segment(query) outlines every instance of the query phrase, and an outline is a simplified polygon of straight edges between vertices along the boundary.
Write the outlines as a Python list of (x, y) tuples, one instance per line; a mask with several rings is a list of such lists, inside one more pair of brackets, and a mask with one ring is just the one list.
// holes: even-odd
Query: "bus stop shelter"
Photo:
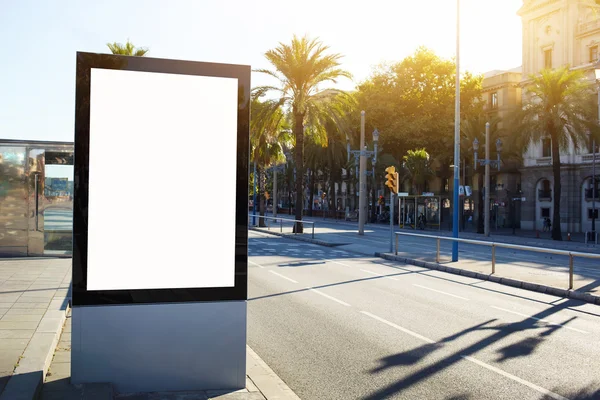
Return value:
[(409, 195), (405, 193), (398, 193), (399, 205), (399, 211), (398, 215), (400, 228), (409, 227), (416, 230), (418, 226), (418, 219), (422, 214), (425, 218), (425, 227), (437, 227), (439, 231), (441, 228), (441, 196), (431, 195)]

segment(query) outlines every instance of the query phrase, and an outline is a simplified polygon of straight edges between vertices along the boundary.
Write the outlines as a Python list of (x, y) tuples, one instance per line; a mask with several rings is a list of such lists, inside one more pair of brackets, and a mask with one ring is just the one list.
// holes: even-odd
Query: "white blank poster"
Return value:
[(90, 103), (89, 203), (87, 290), (161, 289), (225, 287), (234, 287), (235, 229), (238, 85), (237, 79), (99, 69), (92, 69)]

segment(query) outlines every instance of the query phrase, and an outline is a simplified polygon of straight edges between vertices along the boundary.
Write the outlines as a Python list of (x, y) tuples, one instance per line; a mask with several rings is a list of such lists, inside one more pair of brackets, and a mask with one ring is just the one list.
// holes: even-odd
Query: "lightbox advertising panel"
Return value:
[(246, 300), (247, 248), (247, 210), (250, 68), (245, 66), (84, 53), (77, 53), (73, 282), (73, 305), (79, 305), (232, 300)]

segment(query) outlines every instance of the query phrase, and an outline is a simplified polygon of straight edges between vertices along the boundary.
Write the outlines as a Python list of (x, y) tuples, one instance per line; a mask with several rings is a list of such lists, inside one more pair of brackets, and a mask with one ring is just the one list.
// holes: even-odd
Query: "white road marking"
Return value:
[(352, 267), (348, 264), (347, 264), (337, 261), (329, 259), (325, 259), (323, 258), (322, 260), (336, 264), (343, 265), (341, 266)]
[(393, 280), (399, 280), (394, 277), (387, 276), (383, 274), (378, 273), (363, 269), (360, 270), (367, 273), (368, 273), (372, 275), (383, 277)]
[(530, 382), (513, 375), (502, 370), (490, 365), (476, 359), (468, 356), (462, 356), (462, 358), (472, 362), (491, 371), (495, 372), (512, 380), (526, 386), (554, 399), (559, 400), (570, 400), (558, 394), (546, 389), (536, 385)]
[(336, 302), (340, 304), (345, 306), (350, 307), (350, 304), (347, 303), (340, 300), (336, 298), (326, 294), (316, 289), (315, 289), (308, 287), (309, 290), (320, 295)]
[(521, 313), (514, 311), (494, 306), (491, 306), (492, 308), (524, 317), (530, 319), (537, 320), (548, 324), (554, 326), (560, 326), (560, 327), (574, 331), (585, 334), (586, 334), (590, 333), (588, 332), (567, 326), (562, 324), (549, 321), (550, 320), (542, 319), (538, 318)]
[(402, 327), (366, 311), (361, 311), (361, 313), (379, 321), (398, 330), (399, 330), (416, 338), (431, 344), (435, 344), (436, 342), (419, 334)]
[(453, 297), (467, 301), (469, 301), (469, 299), (456, 295), (438, 290), (434, 289), (424, 286), (417, 284), (413, 284), (413, 286), (419, 287), (423, 289), (429, 290), (435, 292)]
[(257, 266), (262, 269), (263, 269), (267, 268), (259, 264), (252, 261), (248, 260), (249, 263)]
[(269, 272), (282, 278), (294, 283), (298, 283), (298, 282), (292, 279), (278, 273), (272, 270), (269, 270)]

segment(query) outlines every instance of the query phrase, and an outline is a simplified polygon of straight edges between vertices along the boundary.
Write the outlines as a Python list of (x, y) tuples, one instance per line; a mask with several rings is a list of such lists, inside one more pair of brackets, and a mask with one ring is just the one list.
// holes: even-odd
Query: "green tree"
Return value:
[[(356, 95), (360, 108), (366, 111), (366, 122), (368, 132), (377, 127), (381, 134), (380, 144), (389, 153), (400, 159), (409, 149), (425, 148), (432, 158), (437, 160), (442, 164), (452, 164), (454, 133), (455, 76), (455, 64), (453, 60), (443, 59), (427, 48), (421, 47), (412, 55), (399, 62), (380, 66), (375, 69), (371, 77), (360, 85)], [(461, 77), (461, 116), (468, 116), (481, 110), (481, 84), (483, 77), (479, 75), (475, 76), (467, 72)]]
[[(293, 123), (292, 130), (294, 138), (294, 154), (296, 170), (296, 201), (295, 218), (300, 221), (302, 217), (303, 209), (304, 143), (305, 129), (311, 131), (306, 134), (319, 135), (325, 135), (323, 116), (327, 115), (329, 119), (336, 121), (342, 117), (338, 114), (341, 109), (338, 105), (351, 102), (351, 98), (338, 90), (319, 90), (322, 84), (328, 82), (336, 83), (337, 79), (344, 77), (351, 78), (350, 73), (340, 68), (341, 54), (326, 54), (329, 48), (316, 39), (310, 39), (306, 37), (299, 38), (294, 36), (290, 45), (282, 43), (277, 47), (266, 52), (265, 56), (274, 70), (260, 69), (256, 72), (265, 73), (279, 81), (279, 86), (265, 86), (254, 88), (254, 94), (260, 97), (269, 92), (277, 92), (278, 99), (266, 101), (274, 108), (284, 106), (290, 109)], [(295, 232), (302, 232), (302, 222), (297, 222), (295, 226)]]
[(138, 56), (145, 56), (149, 49), (140, 47), (136, 48), (128, 39), (125, 45), (115, 42), (106, 44), (112, 53), (117, 55)]
[(252, 178), (257, 180), (260, 216), (259, 221), (260, 228), (266, 226), (264, 217), (265, 213), (265, 199), (266, 171), (269, 167), (284, 163), (285, 159), (283, 151), (282, 144), (289, 140), (289, 135), (285, 125), (285, 119), (283, 111), (280, 108), (272, 110), (269, 105), (262, 103), (255, 97), (251, 103), (251, 116), (250, 131), (251, 153), (251, 162), (257, 164), (257, 176)]
[(434, 175), (431, 168), (430, 157), (425, 148), (420, 148), (422, 149), (408, 150), (403, 159), (403, 168), (406, 174), (410, 179), (414, 191), (418, 194), (422, 192), (427, 180)]
[(562, 240), (560, 218), (561, 196), (561, 167), (560, 152), (568, 150), (571, 144), (575, 150), (579, 150), (588, 144), (588, 131), (598, 140), (600, 139), (600, 129), (593, 86), (588, 83), (582, 70), (571, 70), (567, 66), (554, 70), (544, 70), (538, 75), (530, 76), (531, 81), (526, 88), (530, 100), (523, 107), (514, 114), (513, 129), (516, 136), (516, 143), (525, 149), (533, 143), (538, 143), (542, 138), (549, 137), (551, 141), (552, 166), (554, 179), (553, 196), (553, 209), (552, 236), (553, 240)]

